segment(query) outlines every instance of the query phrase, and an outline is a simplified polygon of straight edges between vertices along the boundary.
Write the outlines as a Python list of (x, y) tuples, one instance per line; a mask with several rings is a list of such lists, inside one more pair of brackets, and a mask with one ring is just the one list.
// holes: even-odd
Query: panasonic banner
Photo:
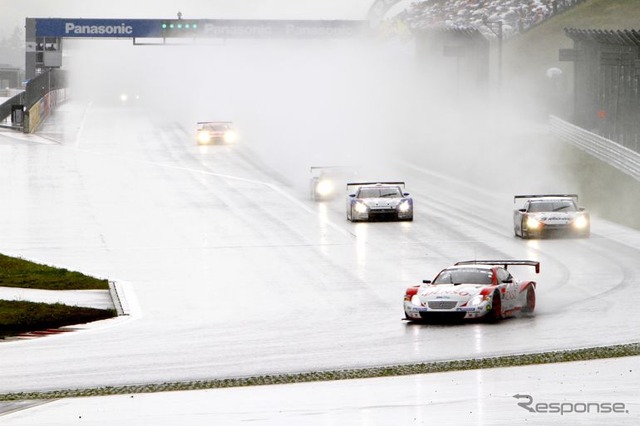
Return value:
[(75, 38), (181, 38), (300, 38), (340, 38), (360, 35), (369, 28), (368, 21), (338, 20), (230, 20), (194, 19), (95, 19), (35, 18), (35, 37)]
[(74, 19), (52, 18), (50, 19), (36, 19), (36, 37), (76, 38), (81, 37), (88, 38), (103, 37), (113, 38), (162, 37), (158, 20), (130, 19), (124, 19), (120, 20), (110, 19)]

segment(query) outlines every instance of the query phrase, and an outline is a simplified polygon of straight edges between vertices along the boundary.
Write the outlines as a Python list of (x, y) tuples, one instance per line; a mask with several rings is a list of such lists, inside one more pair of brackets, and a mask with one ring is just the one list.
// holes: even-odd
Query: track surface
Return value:
[[(0, 345), (0, 393), (202, 379), (466, 358), (632, 342), (637, 341), (640, 319), (634, 308), (640, 294), (640, 234), (594, 218), (591, 239), (521, 241), (513, 237), (511, 215), (513, 194), (563, 185), (562, 177), (550, 171), (548, 162), (530, 163), (483, 161), (477, 172), (461, 176), (460, 169), (439, 167), (429, 155), (406, 150), (407, 155), (379, 164), (380, 178), (402, 178), (415, 199), (416, 215), (413, 223), (350, 223), (345, 220), (344, 201), (316, 204), (307, 199), (306, 185), (277, 172), (278, 163), (259, 160), (250, 149), (250, 139), (236, 146), (196, 147), (191, 132), (142, 110), (69, 103), (60, 109), (36, 137), (0, 133), (0, 251), (126, 283), (134, 315), (93, 325), (84, 331), (24, 342), (7, 342)], [(401, 321), (403, 290), (458, 260), (505, 257), (541, 260), (542, 274), (514, 270), (514, 275), (539, 281), (536, 316), (506, 320), (499, 324), (408, 325)], [(537, 187), (523, 182), (540, 176)], [(554, 150), (541, 136), (539, 145)]]

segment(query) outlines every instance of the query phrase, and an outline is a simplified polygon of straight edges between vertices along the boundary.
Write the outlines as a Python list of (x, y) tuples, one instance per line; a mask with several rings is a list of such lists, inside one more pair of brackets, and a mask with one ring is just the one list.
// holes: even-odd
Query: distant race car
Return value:
[(347, 183), (347, 189), (348, 193), (346, 207), (346, 215), (348, 220), (353, 221), (366, 221), (376, 219), (384, 219), (412, 221), (414, 212), (413, 205), (413, 200), (409, 195), (411, 194), (404, 192), (405, 182), (382, 182), (378, 183), (370, 182), (361, 182), (359, 183)]
[(556, 235), (570, 235), (584, 237), (590, 236), (590, 215), (584, 208), (577, 205), (578, 195), (574, 194), (548, 194), (544, 195), (515, 195), (514, 202), (519, 199), (525, 199), (523, 207), (514, 211), (513, 215), (515, 236), (525, 239), (535, 237), (540, 237)]
[(228, 144), (233, 143), (237, 140), (237, 134), (232, 122), (197, 122), (197, 138), (198, 144), (224, 143)]
[(459, 262), (441, 271), (433, 281), (424, 280), (422, 285), (410, 287), (406, 291), (404, 297), (404, 305), (405, 319), (411, 321), (442, 319), (483, 319), (494, 321), (521, 313), (531, 313), (535, 310), (536, 296), (536, 281), (516, 281), (507, 269), (511, 265), (533, 266), (537, 274), (541, 270), (539, 261), (521, 260), (477, 260)]
[(348, 167), (342, 166), (312, 166), (310, 169), (311, 176), (310, 183), (310, 198), (315, 201), (328, 201), (334, 199), (338, 193), (338, 188), (346, 183), (348, 177), (356, 173)]

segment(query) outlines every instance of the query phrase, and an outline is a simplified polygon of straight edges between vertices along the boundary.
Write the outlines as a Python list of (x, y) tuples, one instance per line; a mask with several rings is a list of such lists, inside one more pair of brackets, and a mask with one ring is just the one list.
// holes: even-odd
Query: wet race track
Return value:
[[(499, 176), (462, 177), (457, 169), (437, 168), (432, 158), (398, 150), (393, 160), (366, 165), (370, 178), (402, 179), (415, 200), (414, 222), (351, 223), (346, 220), (343, 195), (333, 202), (312, 202), (308, 195), (308, 163), (282, 170), (277, 162), (254, 153), (249, 138), (232, 145), (196, 146), (192, 129), (137, 108), (109, 107), (73, 101), (61, 106), (35, 137), (6, 132), (0, 133), (0, 252), (71, 269), (122, 283), (132, 315), (95, 324), (82, 331), (28, 341), (2, 343), (0, 350), (0, 393), (192, 380), (470, 358), (636, 342), (640, 321), (633, 308), (640, 295), (640, 233), (594, 217), (590, 239), (551, 239), (523, 241), (512, 236), (513, 194), (552, 188), (556, 177), (545, 162), (533, 161), (523, 174), (518, 163), (501, 167)], [(403, 323), (402, 297), (406, 287), (420, 283), (456, 261), (482, 258), (532, 259), (542, 262), (539, 276), (529, 268), (513, 269), (513, 275), (538, 281), (536, 315), (505, 320), (498, 324), (418, 325)], [(523, 185), (524, 179), (545, 175), (539, 187)]]

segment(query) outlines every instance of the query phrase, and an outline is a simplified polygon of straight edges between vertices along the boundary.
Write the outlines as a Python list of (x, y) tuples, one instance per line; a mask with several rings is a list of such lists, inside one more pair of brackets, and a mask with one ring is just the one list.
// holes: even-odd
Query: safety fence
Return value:
[(640, 154), (618, 143), (591, 132), (554, 116), (550, 116), (550, 126), (553, 135), (561, 140), (571, 144), (614, 167), (626, 174), (640, 181)]

